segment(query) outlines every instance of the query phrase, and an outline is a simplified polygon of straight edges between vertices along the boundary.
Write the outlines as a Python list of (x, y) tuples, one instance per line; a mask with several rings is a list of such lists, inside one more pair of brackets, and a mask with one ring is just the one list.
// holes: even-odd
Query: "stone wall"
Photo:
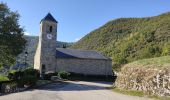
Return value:
[[(45, 68), (46, 72), (55, 72), (54, 68), (56, 64), (55, 62), (56, 60), (56, 42), (57, 32), (56, 34), (57, 28), (57, 23), (49, 21), (43, 21), (42, 23), (41, 21), (40, 28), (41, 33), (40, 31), (40, 33), (38, 46), (36, 52), (34, 59), (34, 68), (40, 70), (41, 73), (41, 69), (42, 65), (45, 65)], [(52, 26), (53, 28), (52, 32), (51, 33), (47, 32), (48, 30), (48, 26)], [(47, 34), (51, 34), (52, 36), (52, 38), (50, 39), (47, 38)]]
[(88, 75), (112, 75), (112, 61), (110, 60), (104, 60), (88, 59), (63, 59), (59, 58), (57, 59), (56, 60), (57, 65), (56, 71), (65, 71), (77, 73)]
[(134, 90), (139, 90), (143, 91), (148, 94), (152, 94), (162, 96), (170, 95), (170, 67), (159, 68), (151, 67), (132, 66), (124, 66), (118, 74), (118, 76), (115, 84), (118, 88)]
[[(52, 68), (55, 67), (56, 51), (56, 44), (57, 32), (56, 34), (57, 28), (56, 30), (57, 26), (57, 23), (48, 21), (43, 21), (41, 24), (41, 29), (42, 27), (41, 32), (40, 38), (41, 42), (41, 50), (40, 65), (42, 65), (40, 66), (45, 65), (46, 72), (53, 72), (56, 71)], [(52, 26), (53, 28), (52, 32), (50, 33), (46, 32), (48, 31), (48, 26)], [(47, 36), (47, 34), (51, 34), (52, 35), (52, 39), (48, 39)]]

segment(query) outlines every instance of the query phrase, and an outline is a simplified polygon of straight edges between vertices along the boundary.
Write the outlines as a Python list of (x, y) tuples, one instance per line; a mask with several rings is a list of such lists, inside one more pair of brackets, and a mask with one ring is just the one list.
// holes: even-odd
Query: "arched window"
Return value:
[(53, 29), (52, 30), (52, 26), (51, 25), (49, 29), (50, 33), (51, 33)]

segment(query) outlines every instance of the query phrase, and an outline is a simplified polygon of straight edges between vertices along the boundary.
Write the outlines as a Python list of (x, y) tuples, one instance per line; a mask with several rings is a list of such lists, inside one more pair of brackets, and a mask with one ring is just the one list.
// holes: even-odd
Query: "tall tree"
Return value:
[(14, 63), (15, 61), (15, 57), (20, 53), (21, 53), (24, 48), (26, 41), (23, 37), (23, 28), (20, 27), (19, 22), (19, 14), (16, 12), (10, 11), (10, 10), (6, 4), (2, 3), (0, 3), (0, 66), (5, 65), (10, 65)]

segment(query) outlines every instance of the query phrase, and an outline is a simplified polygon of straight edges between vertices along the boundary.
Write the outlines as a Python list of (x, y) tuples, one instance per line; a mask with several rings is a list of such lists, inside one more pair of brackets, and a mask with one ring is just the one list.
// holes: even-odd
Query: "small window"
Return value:
[(51, 33), (53, 29), (52, 30), (52, 26), (51, 25), (49, 31), (50, 29), (50, 33)]

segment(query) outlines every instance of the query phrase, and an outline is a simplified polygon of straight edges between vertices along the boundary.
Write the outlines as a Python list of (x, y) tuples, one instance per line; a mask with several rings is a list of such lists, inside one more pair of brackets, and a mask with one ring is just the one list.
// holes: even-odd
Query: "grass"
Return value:
[(170, 63), (170, 56), (162, 56), (164, 57), (159, 57), (147, 59), (144, 59), (132, 62), (132, 63), (127, 64), (127, 66), (141, 66), (146, 67), (150, 66), (160, 68), (165, 67), (169, 67)]
[(1, 75), (0, 76), (0, 82), (7, 81), (9, 80), (7, 76)]
[(154, 95), (148, 95), (143, 92), (144, 91), (130, 90), (125, 90), (117, 88), (111, 87), (106, 88), (109, 89), (115, 92), (127, 95), (135, 96), (142, 97), (146, 97), (151, 98), (155, 100), (170, 100), (170, 97), (162, 96), (162, 97)]
[(107, 89), (111, 89), (112, 91), (124, 94), (134, 96), (144, 97), (145, 95), (142, 91), (132, 90), (124, 90), (117, 88), (110, 87)]
[(170, 100), (170, 97), (162, 96), (163, 97), (153, 95), (151, 96), (147, 96), (150, 98), (152, 98), (158, 100)]

